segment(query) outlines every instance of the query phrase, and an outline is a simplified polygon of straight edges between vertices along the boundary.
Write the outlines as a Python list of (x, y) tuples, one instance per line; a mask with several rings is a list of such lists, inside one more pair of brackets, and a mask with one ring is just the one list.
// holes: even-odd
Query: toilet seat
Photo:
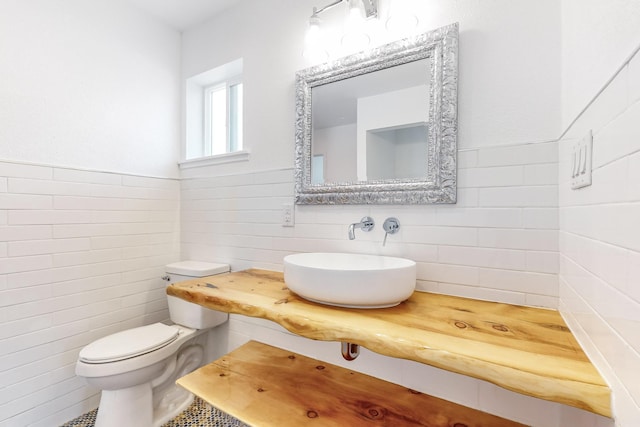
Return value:
[(180, 333), (179, 329), (160, 323), (157, 323), (127, 330), (110, 335), (97, 340), (82, 349), (79, 355), (80, 361), (91, 364), (97, 364), (110, 363), (132, 358), (148, 353), (152, 352), (166, 346), (177, 339)]

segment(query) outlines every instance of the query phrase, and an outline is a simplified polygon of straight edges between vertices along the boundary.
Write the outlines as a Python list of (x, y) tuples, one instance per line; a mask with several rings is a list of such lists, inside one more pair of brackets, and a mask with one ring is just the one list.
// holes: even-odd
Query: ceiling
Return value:
[(177, 30), (182, 32), (199, 24), (222, 12), (232, 6), (239, 3), (242, 0), (126, 0), (127, 2), (144, 11), (154, 16)]

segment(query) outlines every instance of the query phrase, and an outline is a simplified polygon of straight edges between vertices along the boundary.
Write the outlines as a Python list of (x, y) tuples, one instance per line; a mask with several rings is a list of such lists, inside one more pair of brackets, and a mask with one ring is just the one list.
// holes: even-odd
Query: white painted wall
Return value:
[(165, 177), (176, 177), (179, 148), (180, 92), (179, 68), (180, 54), (180, 34), (119, 1), (98, 0), (89, 2), (81, 0), (8, 0), (2, 2), (0, 19), (0, 159), (48, 164)]
[(179, 184), (176, 179), (180, 128), (180, 34), (116, 0), (1, 0), (0, 5), (0, 427), (32, 426), (55, 427), (98, 406), (99, 392), (74, 374), (78, 351), (89, 342), (113, 332), (167, 319), (168, 313), (162, 276), (165, 264), (179, 259)]
[[(556, 0), (530, 1), (525, 0), (481, 2), (470, 0), (412, 1), (420, 19), (419, 32), (456, 22), (460, 23), (459, 137), (460, 149), (555, 140), (560, 132), (560, 5)], [(313, 0), (282, 0), (278, 1), (243, 2), (214, 20), (183, 33), (183, 79), (242, 57), (244, 61), (245, 101), (245, 147), (251, 151), (251, 162), (241, 166), (236, 164), (217, 169), (221, 174), (289, 167), (293, 164), (294, 128), (294, 76), (296, 71), (312, 65), (302, 57), (304, 32), (313, 6), (318, 4)], [(221, 40), (234, 40), (227, 43), (215, 43)], [(386, 7), (387, 1), (381, 1), (381, 8)]]
[[(560, 141), (559, 191), (560, 219), (560, 309), (575, 333), (612, 388), (616, 425), (627, 427), (640, 426), (640, 286), (638, 280), (640, 272), (640, 152), (640, 56), (637, 52), (629, 62), (624, 61), (640, 46), (640, 4), (635, 1), (608, 2), (564, 0), (563, 8), (563, 94), (565, 122), (571, 122), (604, 85), (611, 80), (604, 90), (569, 129)], [(593, 185), (579, 190), (571, 190), (569, 186), (571, 146), (589, 131), (593, 131)]]
[(602, 88), (637, 47), (640, 36), (640, 2), (633, 0), (613, 0), (605, 2), (601, 0), (562, 0), (562, 115), (563, 131), (568, 126)]

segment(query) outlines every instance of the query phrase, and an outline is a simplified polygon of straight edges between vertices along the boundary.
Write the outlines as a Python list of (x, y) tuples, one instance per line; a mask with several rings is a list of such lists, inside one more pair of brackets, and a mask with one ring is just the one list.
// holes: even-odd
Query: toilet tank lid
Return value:
[(203, 277), (230, 271), (230, 266), (227, 264), (214, 263), (198, 261), (192, 261), (182, 261), (173, 263), (166, 265), (166, 273), (182, 275), (192, 277)]

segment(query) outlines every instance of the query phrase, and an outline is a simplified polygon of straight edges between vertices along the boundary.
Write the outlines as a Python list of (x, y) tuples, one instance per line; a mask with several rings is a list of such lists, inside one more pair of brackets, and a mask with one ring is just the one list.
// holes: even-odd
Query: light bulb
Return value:
[(348, 5), (348, 15), (346, 21), (346, 31), (349, 32), (362, 27), (365, 21), (364, 11), (360, 0), (349, 0)]
[(309, 23), (305, 37), (305, 47), (303, 52), (303, 56), (313, 62), (324, 62), (328, 57), (323, 41), (323, 34), (320, 25), (322, 23), (315, 12), (309, 19)]

